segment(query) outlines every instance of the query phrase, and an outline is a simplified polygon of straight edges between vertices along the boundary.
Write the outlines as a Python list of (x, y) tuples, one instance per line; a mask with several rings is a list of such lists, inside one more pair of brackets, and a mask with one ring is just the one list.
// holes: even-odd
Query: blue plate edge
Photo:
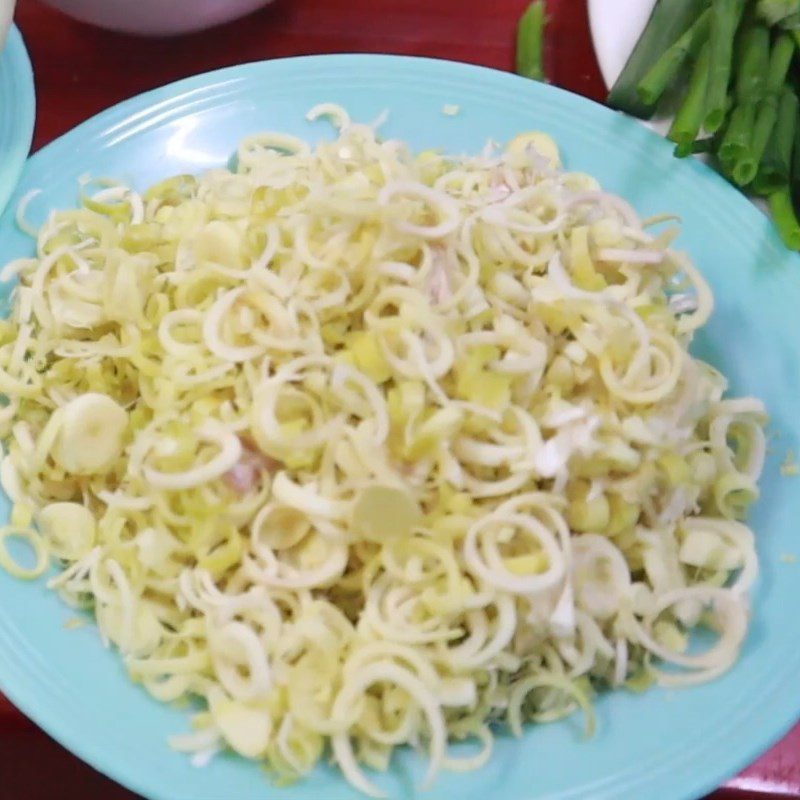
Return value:
[(0, 59), (6, 59), (13, 65), (21, 65), (22, 71), (20, 79), (25, 85), (25, 93), (29, 100), (22, 108), (19, 129), (19, 137), (10, 153), (4, 154), (4, 164), (0, 169), (0, 173), (5, 173), (8, 177), (8, 186), (2, 189), (2, 174), (0, 174), (0, 217), (4, 213), (9, 201), (14, 194), (30, 151), (35, 127), (36, 113), (36, 103), (35, 80), (32, 63), (20, 30), (16, 25), (12, 24), (5, 47), (0, 55)]

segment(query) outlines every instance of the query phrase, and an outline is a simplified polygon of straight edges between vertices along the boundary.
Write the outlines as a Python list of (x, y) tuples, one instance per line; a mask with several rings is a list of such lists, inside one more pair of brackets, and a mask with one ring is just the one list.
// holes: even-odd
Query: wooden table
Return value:
[[(261, 59), (315, 53), (350, 52), (398, 53), (441, 57), (506, 69), (512, 68), (514, 25), (528, 0), (276, 0), (271, 8), (208, 33), (156, 42), (106, 33), (74, 22), (32, 0), (20, 0), (16, 17), (32, 57), (37, 79), (38, 116), (34, 147), (39, 148), (92, 115), (117, 102), (170, 81), (212, 69)], [(83, 765), (26, 720), (0, 696), (0, 800), (135, 800), (134, 796)], [(590, 43), (584, 0), (549, 0), (552, 21), (548, 37), (547, 69), (555, 84), (598, 100), (605, 94)], [(785, 797), (800, 798), (800, 726), (768, 754), (714, 795), (714, 800)]]

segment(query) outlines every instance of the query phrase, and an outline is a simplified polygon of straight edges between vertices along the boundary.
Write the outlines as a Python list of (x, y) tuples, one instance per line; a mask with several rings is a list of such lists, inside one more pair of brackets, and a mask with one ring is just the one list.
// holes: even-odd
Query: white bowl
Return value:
[(165, 36), (201, 30), (239, 18), (268, 4), (272, 0), (43, 0), (49, 5), (78, 20), (112, 30), (140, 35)]
[(11, 26), (16, 0), (0, 0), (0, 51), (2, 51), (5, 45), (9, 30)]

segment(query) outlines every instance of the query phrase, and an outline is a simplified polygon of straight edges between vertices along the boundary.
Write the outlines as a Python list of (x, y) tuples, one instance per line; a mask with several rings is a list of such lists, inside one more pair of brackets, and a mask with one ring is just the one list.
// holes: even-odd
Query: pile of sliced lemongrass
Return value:
[[(651, 233), (630, 207), (586, 175), (561, 172), (556, 144), (542, 133), (522, 134), (505, 149), (467, 158), (409, 151), (402, 142), (382, 139), (335, 107), (321, 107), (341, 131), (337, 139), (312, 148), (291, 136), (265, 133), (241, 143), (237, 170), (167, 179), (142, 195), (106, 180), (85, 185), (81, 209), (54, 213), (37, 233), (37, 254), (5, 266), (3, 279), (19, 278), (9, 319), (0, 324), (0, 389), (10, 401), (0, 414), (5, 451), (0, 474), (14, 505), (11, 524), (0, 532), (0, 563), (20, 578), (36, 578), (56, 559), (58, 572), (49, 584), (73, 605), (94, 610), (101, 636), (120, 650), (132, 677), (163, 702), (200, 696), (208, 706), (172, 744), (201, 763), (223, 748), (262, 760), (284, 781), (311, 771), (328, 746), (352, 785), (378, 796), (361, 765), (385, 770), (397, 745), (412, 744), (430, 755), (429, 785), (440, 769), (476, 769), (491, 757), (495, 727), (558, 719), (580, 707), (593, 727), (592, 694), (606, 687), (687, 684), (713, 678), (734, 664), (747, 629), (747, 591), (758, 572), (752, 533), (740, 522), (755, 497), (764, 455), (764, 407), (755, 399), (724, 399), (725, 377), (687, 352), (691, 337), (712, 312), (712, 294), (688, 259), (670, 248), (675, 232)], [(27, 539), (38, 557), (32, 569), (12, 559), (11, 538)], [(689, 646), (698, 625), (717, 631), (716, 643), (699, 654)], [(466, 738), (478, 740), (480, 753), (466, 758), (448, 749)]]

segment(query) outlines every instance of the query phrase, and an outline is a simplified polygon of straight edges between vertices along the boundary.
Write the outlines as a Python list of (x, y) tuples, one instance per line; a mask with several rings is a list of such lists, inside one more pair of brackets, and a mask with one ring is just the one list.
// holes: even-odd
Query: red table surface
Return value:
[[(34, 62), (38, 96), (38, 118), (34, 145), (37, 149), (102, 109), (138, 93), (191, 74), (255, 60), (312, 53), (353, 52), (398, 53), (439, 57), (506, 69), (513, 67), (514, 25), (528, 0), (278, 0), (264, 11), (209, 32), (163, 41), (153, 41), (106, 33), (72, 21), (32, 0), (20, 0), (16, 16)], [(0, 800), (58, 800), (79, 797), (83, 800), (136, 800), (134, 795), (109, 781), (69, 754), (29, 722), (0, 695)], [(590, 97), (602, 100), (604, 91), (591, 46), (584, 0), (548, 0), (551, 18), (545, 64), (555, 84)], [(766, 755), (711, 796), (715, 800), (782, 797), (800, 798), (800, 725)]]

